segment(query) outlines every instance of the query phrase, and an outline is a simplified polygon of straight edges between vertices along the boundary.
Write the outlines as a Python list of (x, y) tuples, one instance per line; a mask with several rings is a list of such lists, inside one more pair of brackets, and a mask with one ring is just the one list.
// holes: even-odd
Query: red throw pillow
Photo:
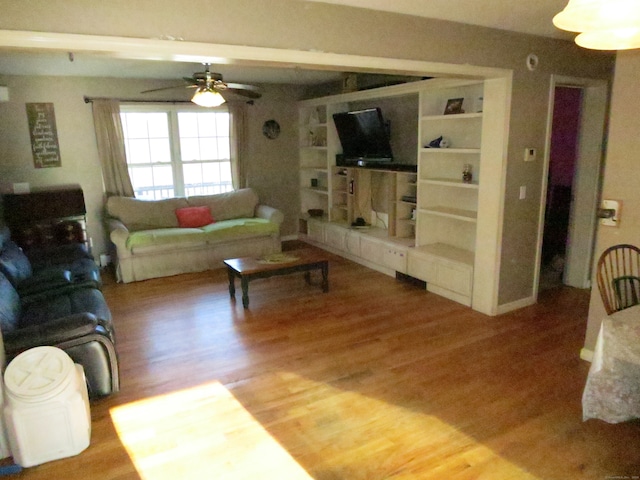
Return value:
[(203, 206), (197, 206), (193, 207), (187, 207), (176, 209), (175, 211), (178, 221), (180, 227), (185, 228), (198, 228), (209, 224), (214, 223), (209, 207)]

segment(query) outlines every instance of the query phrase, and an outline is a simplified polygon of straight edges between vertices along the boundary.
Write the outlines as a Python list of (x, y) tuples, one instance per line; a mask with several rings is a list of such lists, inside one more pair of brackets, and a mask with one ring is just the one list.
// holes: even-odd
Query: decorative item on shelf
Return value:
[(318, 185), (318, 180), (317, 178), (313, 178), (309, 180), (312, 188), (317, 188), (319, 184)]
[(455, 98), (448, 100), (444, 111), (444, 115), (466, 113), (462, 108), (463, 103), (465, 98)]
[(411, 215), (410, 220), (415, 221), (416, 219), (416, 208), (412, 208), (411, 211)]
[(316, 108), (312, 110), (312, 111), (309, 118), (309, 125), (314, 126), (319, 124), (320, 122), (319, 110)]
[(483, 96), (479, 96), (476, 98), (475, 105), (475, 112), (478, 113), (482, 113), (483, 111)]
[(349, 184), (349, 188), (348, 190), (349, 194), (353, 194), (354, 192), (354, 180), (350, 180)]
[(322, 217), (324, 213), (324, 210), (322, 209), (308, 209), (308, 213), (310, 217)]
[(471, 183), (472, 181), (473, 176), (472, 171), (472, 165), (470, 164), (464, 164), (462, 175), (462, 181), (465, 183)]
[(440, 136), (430, 141), (425, 147), (426, 148), (449, 148), (450, 146), (450, 140), (442, 136)]
[(308, 133), (308, 145), (311, 146), (315, 146), (316, 144), (316, 133), (312, 130), (311, 129)]

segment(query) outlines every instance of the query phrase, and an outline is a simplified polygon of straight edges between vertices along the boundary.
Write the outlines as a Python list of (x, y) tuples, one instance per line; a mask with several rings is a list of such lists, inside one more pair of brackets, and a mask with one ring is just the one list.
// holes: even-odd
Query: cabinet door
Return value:
[(350, 253), (357, 256), (361, 256), (360, 239), (360, 235), (356, 232), (349, 230), (346, 236), (346, 250)]
[(316, 242), (324, 243), (324, 230), (322, 222), (313, 221), (309, 221), (307, 227), (307, 234), (309, 239)]
[(328, 225), (325, 229), (325, 240), (326, 244), (337, 249), (342, 250), (346, 250), (346, 229), (340, 227)]
[(386, 247), (384, 250), (383, 260), (383, 264), (387, 267), (401, 273), (407, 273), (407, 251), (404, 249), (392, 247)]
[(465, 296), (470, 296), (472, 288), (472, 269), (466, 266), (449, 262), (440, 261), (438, 265), (437, 284), (442, 287)]
[(363, 236), (360, 240), (360, 256), (366, 260), (379, 265), (384, 265), (384, 255), (385, 249), (384, 245), (380, 242), (367, 238)]
[(436, 284), (438, 276), (438, 267), (437, 260), (433, 257), (422, 255), (413, 254), (408, 262), (408, 274), (413, 277), (424, 281), (428, 283), (432, 282)]

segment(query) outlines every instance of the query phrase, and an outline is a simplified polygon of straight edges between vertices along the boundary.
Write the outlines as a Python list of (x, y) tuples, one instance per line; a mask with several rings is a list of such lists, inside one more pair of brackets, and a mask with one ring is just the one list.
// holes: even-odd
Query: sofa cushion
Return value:
[(258, 204), (258, 196), (252, 189), (248, 188), (214, 195), (190, 196), (187, 200), (190, 206), (205, 206), (209, 207), (212, 217), (217, 221), (225, 220), (244, 217), (255, 217), (255, 209)]
[(38, 302), (29, 303), (23, 306), (20, 322), (20, 327), (39, 325), (43, 324), (51, 320), (79, 313), (91, 313), (107, 325), (111, 325), (111, 313), (101, 292), (98, 290), (90, 288), (84, 288), (71, 291), (64, 294), (49, 297)]
[(279, 232), (279, 226), (276, 224), (265, 219), (257, 218), (240, 218), (222, 221), (202, 227), (207, 243), (212, 243), (220, 241), (225, 241), (237, 238), (261, 236), (276, 234)]
[(0, 253), (0, 272), (5, 275), (7, 279), (11, 282), (13, 286), (17, 288), (20, 283), (28, 278), (32, 276), (32, 269), (29, 260), (20, 247), (12, 241), (11, 240), (4, 242), (4, 247)]
[(110, 197), (107, 201), (107, 214), (118, 219), (131, 231), (147, 230), (157, 228), (163, 228), (178, 227), (178, 220), (175, 214), (176, 209), (190, 206), (186, 199), (181, 197), (157, 200), (144, 200), (127, 197)]
[(175, 211), (180, 228), (195, 228), (202, 227), (209, 224), (214, 223), (209, 207), (205, 206), (192, 206), (188, 207), (180, 208)]
[(132, 232), (127, 239), (126, 246), (131, 252), (139, 252), (146, 247), (164, 245), (171, 245), (180, 248), (205, 244), (204, 232), (200, 229), (190, 228), (165, 228), (163, 229), (157, 229)]
[(19, 296), (16, 290), (5, 276), (0, 273), (0, 328), (3, 333), (8, 333), (17, 329), (21, 311), (21, 305)]

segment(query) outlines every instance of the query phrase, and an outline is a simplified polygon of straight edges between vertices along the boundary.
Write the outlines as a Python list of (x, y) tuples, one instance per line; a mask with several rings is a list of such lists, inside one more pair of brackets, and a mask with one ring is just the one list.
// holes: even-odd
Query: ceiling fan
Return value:
[(147, 90), (140, 93), (147, 93), (177, 88), (195, 88), (196, 90), (191, 101), (198, 105), (206, 107), (213, 107), (221, 105), (228, 100), (229, 94), (233, 94), (252, 99), (257, 99), (262, 97), (258, 87), (244, 84), (224, 82), (221, 73), (210, 72), (210, 64), (204, 64), (206, 68), (204, 72), (196, 72), (190, 77), (182, 77), (188, 84)]

